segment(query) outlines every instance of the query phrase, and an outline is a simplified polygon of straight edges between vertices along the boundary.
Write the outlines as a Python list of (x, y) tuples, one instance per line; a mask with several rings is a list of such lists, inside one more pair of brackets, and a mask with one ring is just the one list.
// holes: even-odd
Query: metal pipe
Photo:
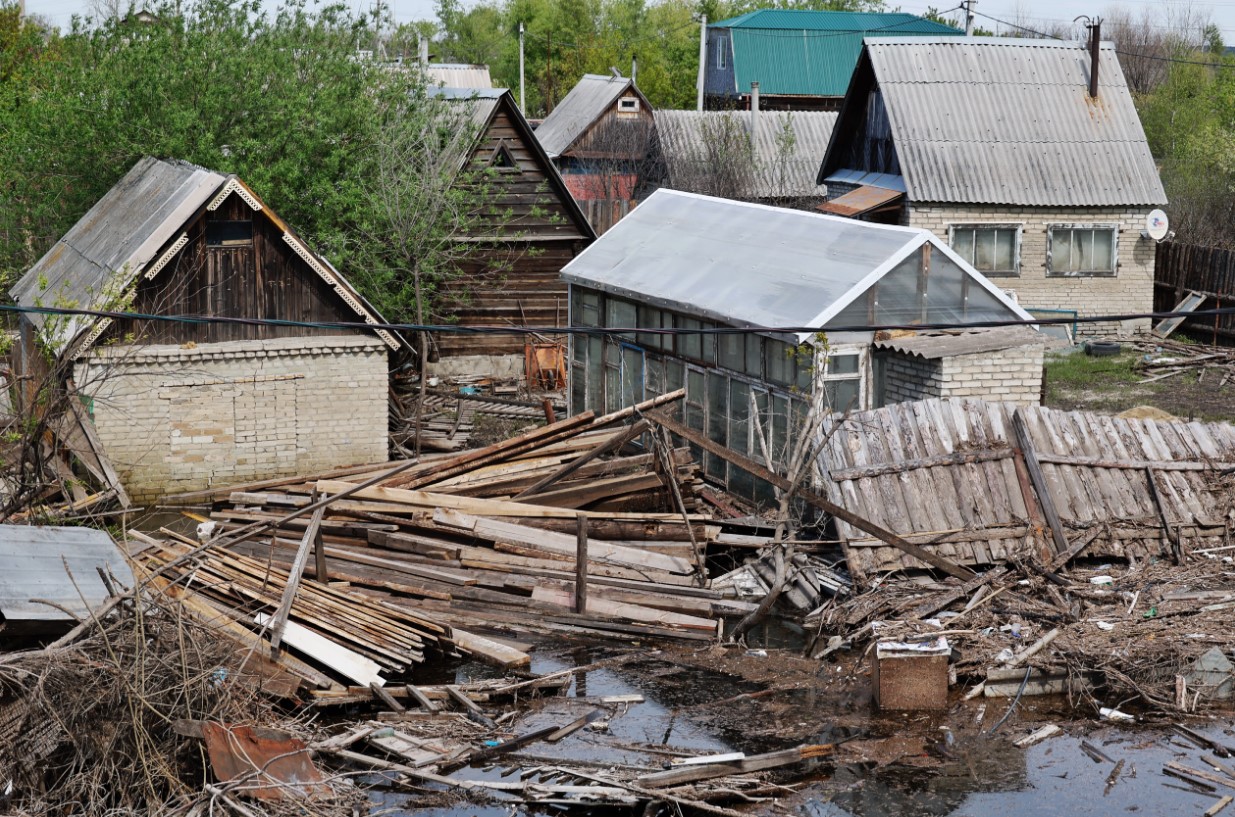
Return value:
[(1091, 69), (1089, 87), (1089, 96), (1096, 99), (1099, 94), (1098, 89), (1101, 31), (1101, 19), (1096, 17), (1090, 27), (1090, 43)]
[(704, 106), (705, 68), (706, 70), (707, 48), (706, 36), (707, 32), (707, 15), (701, 15), (700, 32), (699, 61), (697, 81), (697, 100), (696, 111), (703, 111)]
[(756, 136), (759, 113), (760, 99), (760, 83), (757, 81), (751, 81), (750, 109), (751, 114), (750, 123), (751, 139), (754, 140)]

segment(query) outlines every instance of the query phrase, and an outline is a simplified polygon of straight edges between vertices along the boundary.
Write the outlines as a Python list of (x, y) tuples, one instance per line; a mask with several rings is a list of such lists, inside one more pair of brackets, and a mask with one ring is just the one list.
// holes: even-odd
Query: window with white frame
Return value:
[(848, 410), (862, 410), (865, 406), (865, 397), (863, 357), (864, 351), (856, 347), (846, 348), (831, 349), (823, 363), (822, 371), (818, 373), (817, 383), (824, 389), (828, 410), (836, 412), (842, 412)]
[(1021, 226), (1016, 224), (957, 224), (950, 227), (950, 242), (953, 249), (976, 269), (987, 275), (1000, 276), (1020, 275), (1020, 242)]
[(721, 70), (725, 70), (727, 66), (725, 41), (722, 39), (717, 41), (716, 56), (716, 69)]
[(1072, 225), (1062, 224), (1048, 226), (1047, 273), (1053, 276), (1112, 276), (1116, 274), (1117, 264), (1117, 229), (1115, 225)]
[(633, 96), (620, 98), (618, 102), (618, 110), (619, 114), (631, 114), (639, 112), (639, 99)]

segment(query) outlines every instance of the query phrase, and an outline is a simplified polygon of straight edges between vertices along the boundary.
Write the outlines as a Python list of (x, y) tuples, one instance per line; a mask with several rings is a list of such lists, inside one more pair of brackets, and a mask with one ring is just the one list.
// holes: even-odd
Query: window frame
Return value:
[[(869, 347), (854, 344), (834, 347), (816, 351), (816, 360), (822, 360), (823, 371), (811, 379), (815, 387), (827, 388), (828, 383), (848, 381), (856, 381), (858, 385), (858, 399), (853, 411), (861, 411), (868, 408), (869, 396)], [(831, 359), (837, 357), (856, 357), (857, 361), (856, 371), (836, 374), (831, 371)], [(829, 401), (828, 408), (835, 413), (844, 412), (849, 406), (832, 406)]]
[[(1024, 226), (1024, 222), (956, 222), (948, 225), (948, 245), (972, 267), (988, 277), (1021, 277), (1022, 257), (1021, 252)], [(971, 256), (976, 259), (976, 245), (978, 230), (1013, 230), (1013, 255), (1012, 270), (985, 270), (978, 266), (975, 261), (969, 261), (956, 243), (956, 230), (971, 230), (975, 233)]]
[[(1058, 278), (1098, 277), (1103, 278), (1117, 277), (1119, 268), (1119, 239), (1120, 225), (1113, 223), (1055, 223), (1046, 225), (1047, 243), (1045, 267), (1047, 277)], [(1078, 231), (1088, 231), (1094, 233), (1101, 231), (1111, 233), (1111, 270), (1094, 270), (1056, 271), (1054, 265), (1056, 233), (1064, 231), (1074, 234)]]
[(715, 70), (723, 71), (728, 69), (726, 51), (725, 47), (726, 43), (724, 38), (720, 38), (717, 42)]

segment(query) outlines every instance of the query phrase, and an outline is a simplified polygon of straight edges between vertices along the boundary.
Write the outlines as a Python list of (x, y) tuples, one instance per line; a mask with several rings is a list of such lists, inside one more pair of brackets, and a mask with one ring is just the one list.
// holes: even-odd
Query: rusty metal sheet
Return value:
[(206, 722), (201, 724), (201, 731), (217, 779), (221, 782), (240, 782), (239, 792), (263, 800), (298, 799), (328, 796), (332, 793), (315, 765), (304, 742), (294, 737), (282, 737), (254, 727)]
[(825, 203), (816, 208), (826, 213), (850, 217), (858, 216), (889, 205), (905, 196), (902, 192), (874, 186), (863, 186)]

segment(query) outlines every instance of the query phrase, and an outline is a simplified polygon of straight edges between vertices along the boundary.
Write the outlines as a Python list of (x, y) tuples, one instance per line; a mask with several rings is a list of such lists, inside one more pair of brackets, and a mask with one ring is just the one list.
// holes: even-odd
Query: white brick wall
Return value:
[[(950, 225), (992, 223), (1021, 225), (1020, 276), (990, 276), (997, 286), (1015, 291), (1021, 306), (1027, 308), (1076, 310), (1083, 316), (1152, 312), (1155, 246), (1153, 241), (1139, 237), (1149, 208), (1052, 208), (981, 205), (911, 204), (904, 209), (906, 225), (930, 230), (947, 243)], [(1115, 277), (1046, 277), (1047, 229), (1050, 224), (1116, 224), (1118, 264)], [(1150, 320), (1139, 320), (1125, 326), (1117, 323), (1079, 324), (1077, 333), (1082, 336), (1119, 334), (1148, 331)]]
[(1041, 398), (1044, 347), (1041, 343), (998, 351), (954, 356), (931, 360), (899, 352), (887, 352), (883, 362), (883, 399), (885, 405), (934, 397), (950, 398), (975, 397), (1024, 405), (1038, 405)]
[(135, 501), (145, 502), (165, 494), (388, 459), (388, 364), (385, 344), (369, 336), (339, 336), (176, 346), (112, 346), (100, 348), (75, 363), (74, 381), (92, 401), (93, 419), (107, 453)]

